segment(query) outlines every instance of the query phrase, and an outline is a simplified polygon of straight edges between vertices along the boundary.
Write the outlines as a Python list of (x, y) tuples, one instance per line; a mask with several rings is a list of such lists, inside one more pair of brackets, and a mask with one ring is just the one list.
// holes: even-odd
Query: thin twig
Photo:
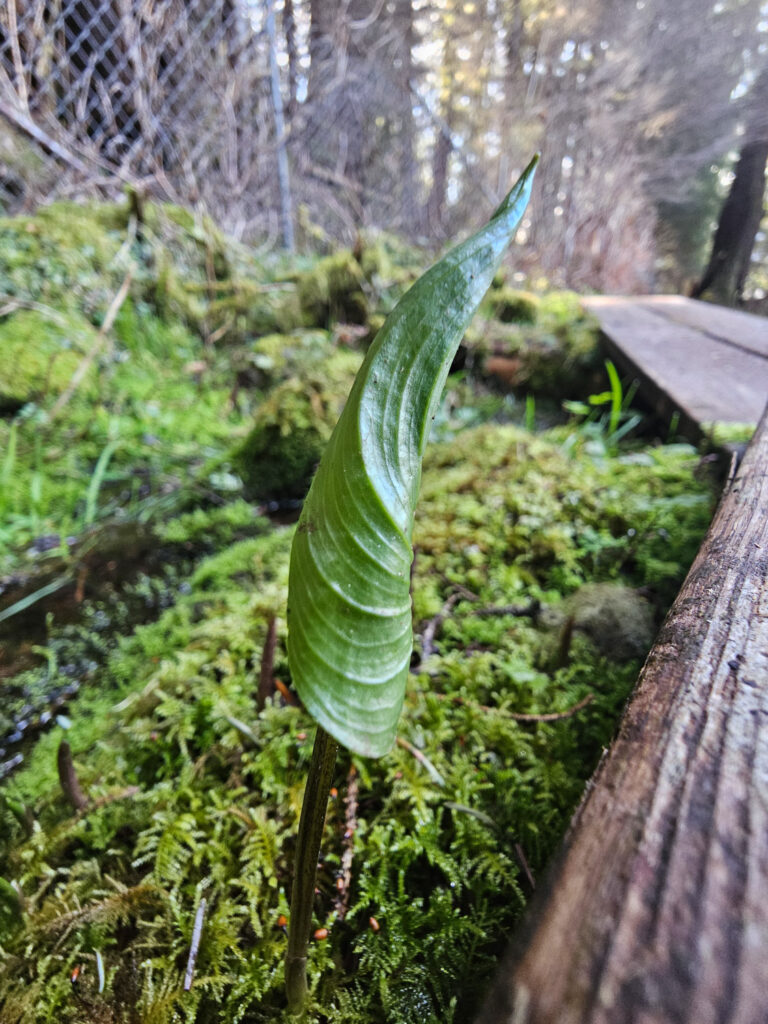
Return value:
[(397, 736), (396, 741), (397, 745), (409, 752), (423, 765), (434, 782), (441, 787), (445, 787), (446, 783), (442, 775), (426, 755), (403, 737)]
[(257, 710), (263, 710), (267, 700), (274, 692), (273, 673), (277, 631), (276, 616), (271, 614), (268, 621), (266, 634), (262, 654), (260, 666), (259, 684), (257, 694)]
[(534, 877), (531, 871), (523, 849), (520, 843), (516, 841), (514, 848), (517, 858), (529, 884), (532, 890), (535, 890), (536, 886)]
[(555, 670), (566, 668), (570, 662), (570, 652), (575, 623), (575, 614), (568, 615), (563, 624), (558, 641), (557, 649), (553, 666)]
[(196, 912), (189, 954), (184, 981), (184, 991), (189, 991), (192, 985), (195, 967), (203, 926), (206, 904), (206, 899), (201, 897)]
[(354, 854), (354, 837), (357, 827), (358, 787), (358, 778), (355, 766), (351, 765), (348, 774), (345, 801), (345, 830), (343, 840), (343, 850), (341, 860), (341, 869), (337, 881), (336, 913), (338, 920), (344, 920), (349, 906), (350, 890), (352, 875), (352, 865)]
[(62, 790), (67, 800), (77, 812), (85, 810), (88, 806), (89, 802), (81, 787), (74, 767), (71, 750), (67, 741), (63, 740), (59, 746), (57, 754), (57, 763), (59, 779)]
[(55, 309), (42, 303), (10, 295), (7, 293), (0, 293), (0, 300), (7, 304), (0, 309), (0, 316), (7, 316), (19, 309), (27, 309), (39, 312), (42, 315), (63, 326), (69, 326), (69, 322), (65, 316)]
[(592, 702), (594, 694), (588, 694), (576, 704), (564, 711), (537, 714), (531, 713), (515, 713), (496, 707), (482, 705), (465, 699), (457, 695), (436, 693), (432, 695), (441, 700), (447, 700), (480, 711), (499, 714), (518, 722), (546, 722), (557, 721), (570, 718)]
[(21, 130), (54, 156), (61, 160), (82, 174), (86, 175), (90, 174), (90, 168), (81, 160), (62, 146), (55, 140), (36, 125), (32, 120), (3, 100), (0, 100), (0, 114), (13, 125)]
[(113, 325), (119, 311), (128, 294), (133, 275), (133, 266), (128, 271), (106, 314), (105, 318), (91, 347), (75, 371), (68, 386), (56, 402), (49, 414), (49, 421), (54, 419), (67, 404), (87, 373), (91, 365), (95, 359)]
[(414, 668), (414, 672), (421, 672), (425, 663), (434, 651), (434, 642), (436, 633), (457, 602), (462, 599), (462, 594), (453, 592), (447, 599), (440, 612), (427, 623), (421, 635), (421, 657), (418, 665)]

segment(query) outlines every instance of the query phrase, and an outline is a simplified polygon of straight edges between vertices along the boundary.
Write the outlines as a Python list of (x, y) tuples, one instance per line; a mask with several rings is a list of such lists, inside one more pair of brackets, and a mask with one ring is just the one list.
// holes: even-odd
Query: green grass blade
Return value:
[(16, 460), (18, 433), (18, 424), (14, 421), (10, 427), (7, 446), (3, 461), (2, 471), (0, 474), (0, 509), (5, 510), (10, 504), (10, 487), (15, 467)]
[(484, 228), (437, 263), (410, 289), (390, 315), (370, 349), (324, 455), (304, 507), (292, 547), (288, 605), (289, 659), (293, 681), (306, 707), (330, 735), (359, 754), (379, 757), (391, 748), (402, 704), (412, 647), (411, 605), (409, 592), (413, 515), (420, 484), (422, 456), (431, 424), (454, 355), (469, 322), (486, 291), (527, 205), (532, 185), (535, 159)]
[(613, 362), (606, 359), (605, 366), (609, 377), (611, 394), (611, 409), (609, 427), (609, 436), (613, 435), (618, 428), (620, 421), (623, 405), (623, 391), (619, 375)]
[(120, 440), (112, 440), (105, 446), (98, 459), (91, 478), (87, 492), (84, 519), (84, 526), (90, 526), (95, 519), (98, 496), (111, 458), (120, 443)]

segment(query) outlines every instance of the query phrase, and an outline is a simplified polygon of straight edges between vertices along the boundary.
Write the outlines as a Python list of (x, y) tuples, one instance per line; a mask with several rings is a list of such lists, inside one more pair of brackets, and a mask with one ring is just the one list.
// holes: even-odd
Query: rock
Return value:
[(612, 583), (595, 583), (582, 586), (564, 602), (563, 611), (566, 617), (573, 614), (575, 628), (586, 634), (606, 657), (616, 661), (624, 661), (645, 658), (654, 640), (656, 631), (653, 606), (632, 588)]

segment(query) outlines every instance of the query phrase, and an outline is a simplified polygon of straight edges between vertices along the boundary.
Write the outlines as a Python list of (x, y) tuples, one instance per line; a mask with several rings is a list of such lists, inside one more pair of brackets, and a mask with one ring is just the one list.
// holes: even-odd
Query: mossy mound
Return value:
[(254, 500), (281, 500), (302, 498), (306, 494), (321, 455), (342, 410), (361, 360), (359, 353), (340, 351), (301, 377), (290, 379), (276, 387), (257, 411), (252, 429), (233, 453), (232, 462), (244, 483), (246, 496)]
[(618, 661), (643, 658), (650, 648), (655, 634), (654, 610), (651, 604), (634, 589), (615, 583), (591, 583), (583, 586), (567, 599), (564, 605), (564, 614), (573, 616), (574, 626), (585, 633), (605, 657)]
[[(0, 321), (0, 411), (7, 412), (17, 409), (29, 402), (50, 399), (58, 395), (65, 389), (96, 336), (96, 332), (88, 322), (72, 313), (53, 317), (34, 310), (21, 309)], [(80, 387), (85, 391), (94, 384), (94, 370), (92, 366)]]
[(587, 395), (600, 386), (602, 363), (599, 342), (599, 327), (596, 321), (583, 310), (576, 295), (566, 292), (544, 294), (537, 300), (535, 321), (503, 322), (497, 319), (487, 322), (480, 338), (475, 341), (475, 348), (485, 355), (485, 371), (509, 389), (558, 400), (578, 394)]
[[(525, 905), (528, 889), (516, 848), (535, 877), (543, 870), (613, 729), (639, 665), (608, 660), (584, 629), (575, 632), (568, 666), (547, 668), (552, 631), (533, 619), (497, 614), (501, 605), (537, 601), (566, 615), (571, 601), (583, 603), (585, 586), (617, 579), (654, 586), (662, 555), (676, 562), (675, 580), (703, 531), (713, 496), (692, 474), (697, 455), (691, 447), (648, 448), (642, 461), (600, 463), (575, 447), (565, 452), (562, 432), (538, 437), (518, 428), (485, 426), (429, 450), (415, 532), (414, 605), (418, 635), (451, 600), (451, 614), (434, 628), (428, 660), (411, 678), (399, 732), (406, 743), (376, 762), (340, 754), (325, 826), (309, 961), (310, 1019), (321, 1024), (398, 1024), (418, 1020), (455, 1024), (472, 1019), (504, 943)], [(309, 716), (277, 695), (258, 713), (253, 703), (268, 615), (278, 613), (275, 676), (288, 682), (284, 617), (291, 530), (273, 528), (239, 501), (231, 509), (179, 516), (165, 531), (176, 542), (219, 534), (230, 547), (203, 560), (179, 589), (176, 605), (108, 651), (97, 683), (79, 697), (67, 737), (90, 808), (78, 816), (63, 802), (55, 767), (61, 729), (44, 735), (25, 770), (0, 795), (0, 865), (9, 887), (0, 888), (3, 969), (0, 975), (0, 1016), (24, 1024), (53, 1019), (76, 1024), (87, 1004), (89, 1020), (288, 1021), (283, 990), (284, 931), (300, 797), (312, 742)], [(204, 896), (207, 908), (192, 993), (183, 991), (183, 977), (197, 908)], [(519, 722), (514, 716), (566, 711), (593, 695), (579, 713), (551, 722)], [(260, 534), (237, 542), (234, 532), (251, 524)], [(76, 966), (80, 973), (76, 999), (69, 979)], [(99, 992), (97, 952), (106, 981)], [(342, 870), (351, 849), (352, 873)]]
[(538, 317), (540, 303), (538, 296), (530, 292), (512, 289), (508, 285), (490, 291), (485, 303), (492, 316), (503, 323), (518, 323), (531, 324), (535, 323)]
[(316, 374), (323, 363), (333, 353), (334, 345), (333, 337), (328, 331), (307, 329), (284, 333), (270, 333), (257, 338), (241, 354), (241, 369), (257, 388), (268, 389), (292, 377), (303, 377)]
[(341, 250), (318, 261), (314, 267), (300, 277), (298, 285), (299, 304), (308, 326), (329, 327), (335, 322), (365, 324), (368, 316), (368, 300), (364, 291), (365, 279), (362, 269), (352, 253), (347, 250)]
[(112, 204), (94, 204), (84, 207), (71, 203), (56, 203), (39, 211), (34, 217), (26, 216), (0, 219), (0, 292), (29, 301), (44, 303), (59, 311), (79, 309), (87, 319), (106, 308), (127, 267), (126, 258), (117, 259), (127, 229), (129, 216), (127, 208)]

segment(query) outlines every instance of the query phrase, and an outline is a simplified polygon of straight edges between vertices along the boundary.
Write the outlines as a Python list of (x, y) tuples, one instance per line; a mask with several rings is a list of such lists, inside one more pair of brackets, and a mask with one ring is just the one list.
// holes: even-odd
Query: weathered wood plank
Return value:
[(726, 344), (738, 347), (768, 359), (768, 319), (743, 312), (679, 296), (664, 295), (643, 297), (636, 300), (640, 307), (674, 322), (696, 329)]
[(744, 348), (727, 344), (693, 327), (684, 325), (643, 307), (642, 300), (592, 296), (583, 303), (600, 321), (611, 355), (622, 370), (640, 378), (642, 393), (661, 417), (667, 420), (676, 412), (682, 417), (682, 426), (690, 435), (699, 432), (703, 424), (720, 423), (757, 423), (768, 395), (768, 359)]
[(728, 493), (724, 496), (706, 539), (644, 667), (612, 748), (600, 767), (577, 814), (547, 889), (533, 905), (530, 927), (504, 965), (477, 1024), (764, 1024), (768, 1019), (768, 421), (767, 411)]

